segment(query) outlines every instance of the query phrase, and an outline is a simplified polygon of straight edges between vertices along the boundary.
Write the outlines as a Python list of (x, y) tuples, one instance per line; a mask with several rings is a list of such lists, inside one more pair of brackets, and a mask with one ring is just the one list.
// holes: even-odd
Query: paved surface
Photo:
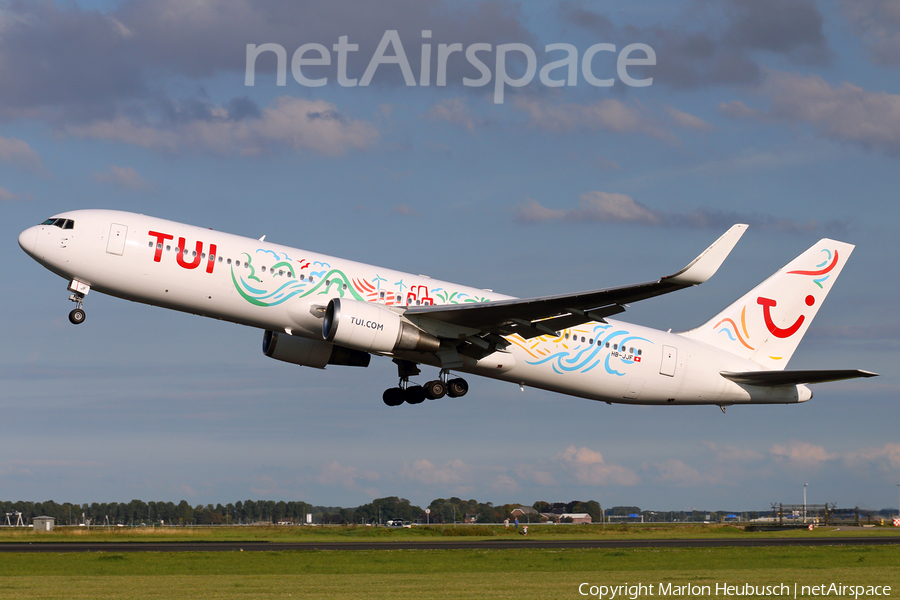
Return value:
[(105, 543), (91, 542), (84, 543), (78, 542), (63, 543), (47, 542), (0, 543), (0, 552), (189, 552), (320, 550), (399, 550), (470, 549), (502, 549), (525, 548), (535, 549), (596, 548), (604, 549), (627, 548), (671, 548), (734, 547), (810, 546), (855, 545), (900, 545), (900, 536), (872, 537), (841, 537), (816, 538), (743, 538), (627, 540), (564, 540), (516, 539), (473, 541), (459, 540), (445, 541), (331, 542), (276, 543), (260, 542), (112, 542)]

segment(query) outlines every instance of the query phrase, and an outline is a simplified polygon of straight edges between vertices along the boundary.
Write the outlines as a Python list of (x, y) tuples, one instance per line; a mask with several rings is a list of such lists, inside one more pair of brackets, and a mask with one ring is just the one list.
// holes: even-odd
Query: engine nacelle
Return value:
[(362, 351), (342, 347), (323, 341), (316, 340), (270, 331), (265, 331), (262, 349), (266, 356), (289, 363), (322, 369), (329, 365), (368, 367), (372, 355)]
[(440, 340), (403, 320), (399, 314), (379, 304), (333, 297), (328, 304), (323, 323), (323, 336), (326, 341), (343, 346), (369, 352), (389, 353), (395, 350), (434, 352), (440, 348)]

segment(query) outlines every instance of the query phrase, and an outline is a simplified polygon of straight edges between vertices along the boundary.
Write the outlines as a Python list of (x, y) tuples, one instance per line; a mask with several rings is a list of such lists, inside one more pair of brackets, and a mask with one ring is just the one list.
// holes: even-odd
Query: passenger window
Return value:
[(642, 353), (642, 350), (640, 349), (637, 350), (637, 354), (639, 357)]
[(166, 251), (171, 251), (171, 246), (169, 245), (166, 246)]
[(345, 284), (343, 284), (342, 287), (343, 290), (347, 290), (347, 285)]
[(266, 268), (264, 265), (261, 269), (264, 274), (266, 272)]
[(226, 264), (231, 265), (232, 261), (233, 260), (229, 258), (228, 260), (227, 258)]
[(617, 344), (613, 344), (613, 350), (617, 350), (618, 348)]

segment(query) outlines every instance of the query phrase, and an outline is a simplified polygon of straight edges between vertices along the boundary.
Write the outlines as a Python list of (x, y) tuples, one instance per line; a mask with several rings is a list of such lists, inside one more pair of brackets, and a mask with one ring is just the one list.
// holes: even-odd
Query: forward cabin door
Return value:
[(123, 256), (127, 235), (127, 226), (113, 223), (110, 228), (107, 249), (107, 253)]
[(660, 368), (660, 374), (672, 377), (674, 377), (677, 363), (677, 348), (670, 346), (663, 346), (662, 353), (662, 360)]

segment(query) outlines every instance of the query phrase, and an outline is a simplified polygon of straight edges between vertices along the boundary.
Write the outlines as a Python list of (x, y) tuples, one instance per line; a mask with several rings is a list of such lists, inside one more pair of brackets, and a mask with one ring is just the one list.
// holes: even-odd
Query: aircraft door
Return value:
[(110, 228), (107, 249), (107, 253), (123, 256), (127, 235), (127, 226), (113, 223)]
[(663, 346), (662, 351), (662, 360), (660, 368), (660, 374), (672, 377), (674, 377), (677, 363), (677, 348), (670, 346)]

